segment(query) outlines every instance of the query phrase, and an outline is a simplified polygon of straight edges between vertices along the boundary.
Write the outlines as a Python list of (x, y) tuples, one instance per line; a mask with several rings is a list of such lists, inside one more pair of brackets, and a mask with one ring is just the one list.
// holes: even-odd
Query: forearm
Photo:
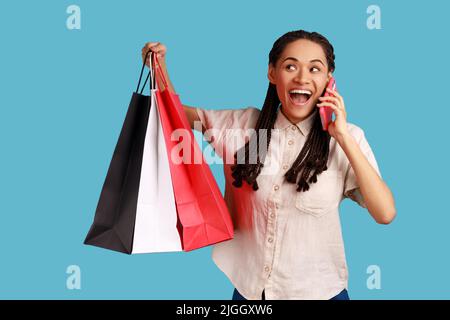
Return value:
[(394, 200), (392, 193), (384, 181), (379, 176), (362, 152), (354, 138), (349, 134), (340, 138), (338, 142), (345, 153), (355, 173), (360, 190), (367, 206), (369, 212), (378, 223), (386, 224), (391, 222), (395, 218), (396, 212)]
[[(197, 114), (196, 109), (196, 108), (191, 106), (185, 105), (183, 103), (183, 108), (188, 119), (190, 125), (192, 129), (195, 129), (199, 131), (204, 131), (204, 129), (201, 124), (199, 125), (200, 124), (195, 125), (195, 122), (200, 120)], [(168, 73), (166, 64), (164, 59), (163, 59), (159, 61), (161, 66), (161, 69), (163, 72), (170, 92), (177, 94), (172, 83), (170, 80)], [(159, 88), (161, 88), (161, 92), (165, 90), (165, 87), (162, 80), (158, 76), (157, 79)]]
[[(167, 66), (164, 58), (160, 60), (158, 60), (160, 64), (161, 68), (169, 88), (169, 91), (173, 92), (171, 93), (176, 93), (175, 89), (171, 81), (167, 70)], [(159, 76), (158, 74), (157, 80), (159, 88), (163, 91), (166, 89), (163, 82)]]

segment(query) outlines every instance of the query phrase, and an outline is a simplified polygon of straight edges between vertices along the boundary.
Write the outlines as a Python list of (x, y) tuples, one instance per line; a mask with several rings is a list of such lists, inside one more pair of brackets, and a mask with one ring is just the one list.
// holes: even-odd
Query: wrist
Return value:
[(336, 139), (338, 143), (342, 146), (342, 145), (347, 144), (353, 142), (354, 142), (353, 136), (352, 136), (347, 132), (345, 133), (339, 134)]

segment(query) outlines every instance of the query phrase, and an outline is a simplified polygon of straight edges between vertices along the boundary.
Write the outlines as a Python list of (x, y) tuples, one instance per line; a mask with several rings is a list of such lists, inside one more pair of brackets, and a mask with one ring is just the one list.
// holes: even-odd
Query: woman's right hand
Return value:
[[(165, 57), (167, 50), (166, 46), (163, 44), (159, 42), (147, 42), (142, 49), (142, 61), (144, 61), (145, 57), (149, 50), (157, 54), (158, 61), (160, 61), (162, 65), (163, 64), (165, 63)], [(146, 62), (145, 60), (145, 63), (149, 68), (150, 66), (149, 56)]]

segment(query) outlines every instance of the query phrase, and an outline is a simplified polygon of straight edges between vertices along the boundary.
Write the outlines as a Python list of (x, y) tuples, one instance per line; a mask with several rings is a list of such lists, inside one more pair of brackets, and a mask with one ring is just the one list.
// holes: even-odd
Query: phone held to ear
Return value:
[[(325, 106), (321, 106), (323, 107), (319, 107), (319, 109), (322, 125), (324, 131), (327, 131), (329, 123), (332, 121), (333, 110), (331, 107)], [(334, 78), (335, 77), (331, 77), (327, 85), (327, 88), (329, 88), (333, 90), (337, 90), (336, 87), (336, 82)], [(323, 96), (325, 97), (330, 96), (332, 94), (327, 91), (326, 90)]]

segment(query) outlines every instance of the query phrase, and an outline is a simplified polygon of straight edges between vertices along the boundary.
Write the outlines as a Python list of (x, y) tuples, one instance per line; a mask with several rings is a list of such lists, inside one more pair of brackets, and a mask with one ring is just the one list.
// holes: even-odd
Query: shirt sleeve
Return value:
[(226, 151), (226, 145), (227, 135), (231, 135), (231, 133), (226, 131), (237, 129), (246, 129), (255, 125), (259, 113), (259, 109), (252, 107), (246, 107), (248, 108), (236, 109), (209, 110), (200, 108), (195, 108), (205, 132), (204, 136), (206, 140), (214, 149), (217, 155), (223, 158)]
[[(360, 191), (360, 188), (357, 181), (355, 173), (349, 161), (347, 167), (345, 176), (344, 189), (344, 198), (350, 198), (364, 208), (367, 208), (365, 201)], [(364, 131), (360, 128), (355, 126), (353, 136), (357, 142), (362, 152), (380, 177), (382, 178), (378, 165), (373, 152), (365, 136)]]

